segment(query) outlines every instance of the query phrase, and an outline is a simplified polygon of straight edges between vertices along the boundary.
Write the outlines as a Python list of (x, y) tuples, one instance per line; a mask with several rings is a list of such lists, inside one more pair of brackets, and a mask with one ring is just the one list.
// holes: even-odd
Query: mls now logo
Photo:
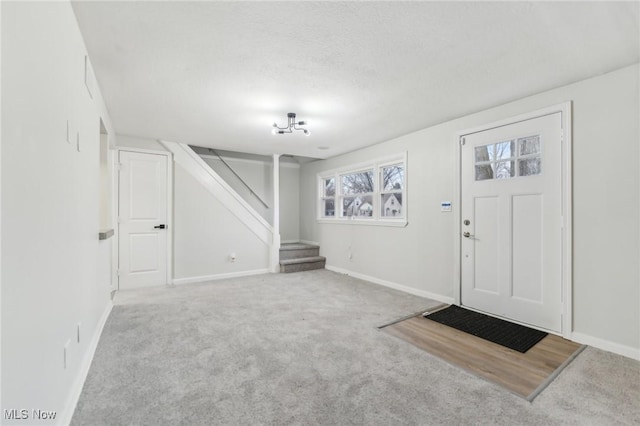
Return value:
[(24, 420), (28, 419), (41, 420), (51, 420), (56, 418), (57, 411), (47, 411), (36, 409), (31, 410), (23, 409), (5, 409), (3, 414), (5, 420)]

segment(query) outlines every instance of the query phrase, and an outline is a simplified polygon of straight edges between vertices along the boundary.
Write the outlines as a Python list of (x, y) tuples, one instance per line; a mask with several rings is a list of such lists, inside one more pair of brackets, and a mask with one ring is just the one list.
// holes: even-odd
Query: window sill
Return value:
[(405, 227), (408, 225), (408, 221), (406, 219), (392, 220), (380, 220), (352, 219), (343, 218), (337, 219), (319, 218), (321, 219), (317, 219), (317, 223), (324, 224), (354, 225), (376, 226), (395, 227)]

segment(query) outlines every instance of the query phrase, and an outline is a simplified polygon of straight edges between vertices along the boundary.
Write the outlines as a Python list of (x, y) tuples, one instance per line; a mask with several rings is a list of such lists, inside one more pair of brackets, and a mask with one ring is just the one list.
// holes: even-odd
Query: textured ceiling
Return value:
[[(123, 134), (162, 139), (234, 151), (267, 154), (276, 153), (325, 158), (400, 136), (441, 122), (639, 62), (639, 3), (547, 2), (76, 2), (72, 3), (116, 131)], [(300, 134), (271, 135), (271, 123), (286, 124), (286, 112), (296, 112), (300, 120), (308, 121), (311, 137)]]

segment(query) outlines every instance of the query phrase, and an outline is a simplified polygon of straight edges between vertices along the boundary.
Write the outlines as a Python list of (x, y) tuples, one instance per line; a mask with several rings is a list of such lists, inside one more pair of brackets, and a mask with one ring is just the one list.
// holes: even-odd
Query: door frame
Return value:
[(116, 151), (115, 166), (117, 179), (116, 202), (115, 238), (117, 271), (116, 277), (117, 281), (117, 290), (120, 290), (120, 283), (119, 274), (120, 270), (119, 241), (120, 217), (119, 219), (120, 197), (120, 152), (131, 152), (145, 154), (161, 155), (167, 157), (167, 229), (168, 227), (166, 246), (167, 261), (165, 285), (173, 285), (173, 193), (173, 157), (172, 153), (165, 151), (136, 148), (122, 147), (117, 147)]
[(561, 265), (562, 270), (561, 279), (562, 309), (561, 336), (570, 340), (573, 328), (572, 281), (572, 102), (568, 101), (563, 103), (463, 130), (456, 132), (455, 140), (457, 157), (455, 164), (455, 187), (454, 198), (458, 204), (458, 208), (453, 210), (456, 223), (454, 230), (454, 285), (453, 292), (455, 305), (461, 306), (462, 278), (462, 258), (461, 247), (462, 219), (460, 206), (462, 205), (461, 172), (462, 151), (461, 146), (462, 138), (472, 134), (529, 120), (561, 112), (561, 169), (561, 180), (562, 193), (561, 197), (562, 211), (562, 233), (561, 242), (562, 246)]

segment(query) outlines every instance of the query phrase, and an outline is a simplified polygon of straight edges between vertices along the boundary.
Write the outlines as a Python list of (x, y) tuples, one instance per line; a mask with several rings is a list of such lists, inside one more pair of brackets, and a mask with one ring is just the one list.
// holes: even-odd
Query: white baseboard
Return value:
[(58, 419), (58, 425), (68, 425), (70, 424), (78, 402), (83, 388), (100, 339), (105, 325), (113, 307), (113, 303), (109, 300), (108, 304), (99, 321), (85, 353), (78, 373), (72, 385), (71, 390), (64, 408), (64, 411)]
[(414, 295), (427, 298), (438, 301), (442, 303), (450, 304), (454, 304), (454, 299), (451, 297), (444, 296), (426, 291), (417, 289), (411, 287), (381, 279), (345, 269), (329, 265), (326, 265), (325, 268), (338, 273), (344, 274), (373, 283)]
[(321, 244), (318, 242), (308, 240), (304, 240), (300, 239), (299, 242), (304, 244), (315, 245), (319, 246)]
[(587, 345), (633, 359), (640, 361), (640, 349), (635, 348), (613, 342), (577, 332), (572, 332), (571, 336), (571, 340), (579, 343)]
[(182, 278), (173, 279), (173, 283), (178, 285), (183, 284), (196, 283), (208, 281), (225, 279), (230, 278), (242, 277), (270, 273), (270, 269), (265, 268), (263, 269), (253, 270), (209, 275), (205, 276), (201, 276)]
[[(400, 284), (384, 280), (342, 268), (330, 265), (326, 265), (326, 269), (339, 273), (351, 276), (376, 284), (391, 288), (421, 297), (424, 297), (448, 304), (454, 304), (453, 298), (417, 289)], [(620, 344), (581, 333), (573, 332), (571, 335), (571, 340), (580, 343), (640, 361), (640, 349)]]

